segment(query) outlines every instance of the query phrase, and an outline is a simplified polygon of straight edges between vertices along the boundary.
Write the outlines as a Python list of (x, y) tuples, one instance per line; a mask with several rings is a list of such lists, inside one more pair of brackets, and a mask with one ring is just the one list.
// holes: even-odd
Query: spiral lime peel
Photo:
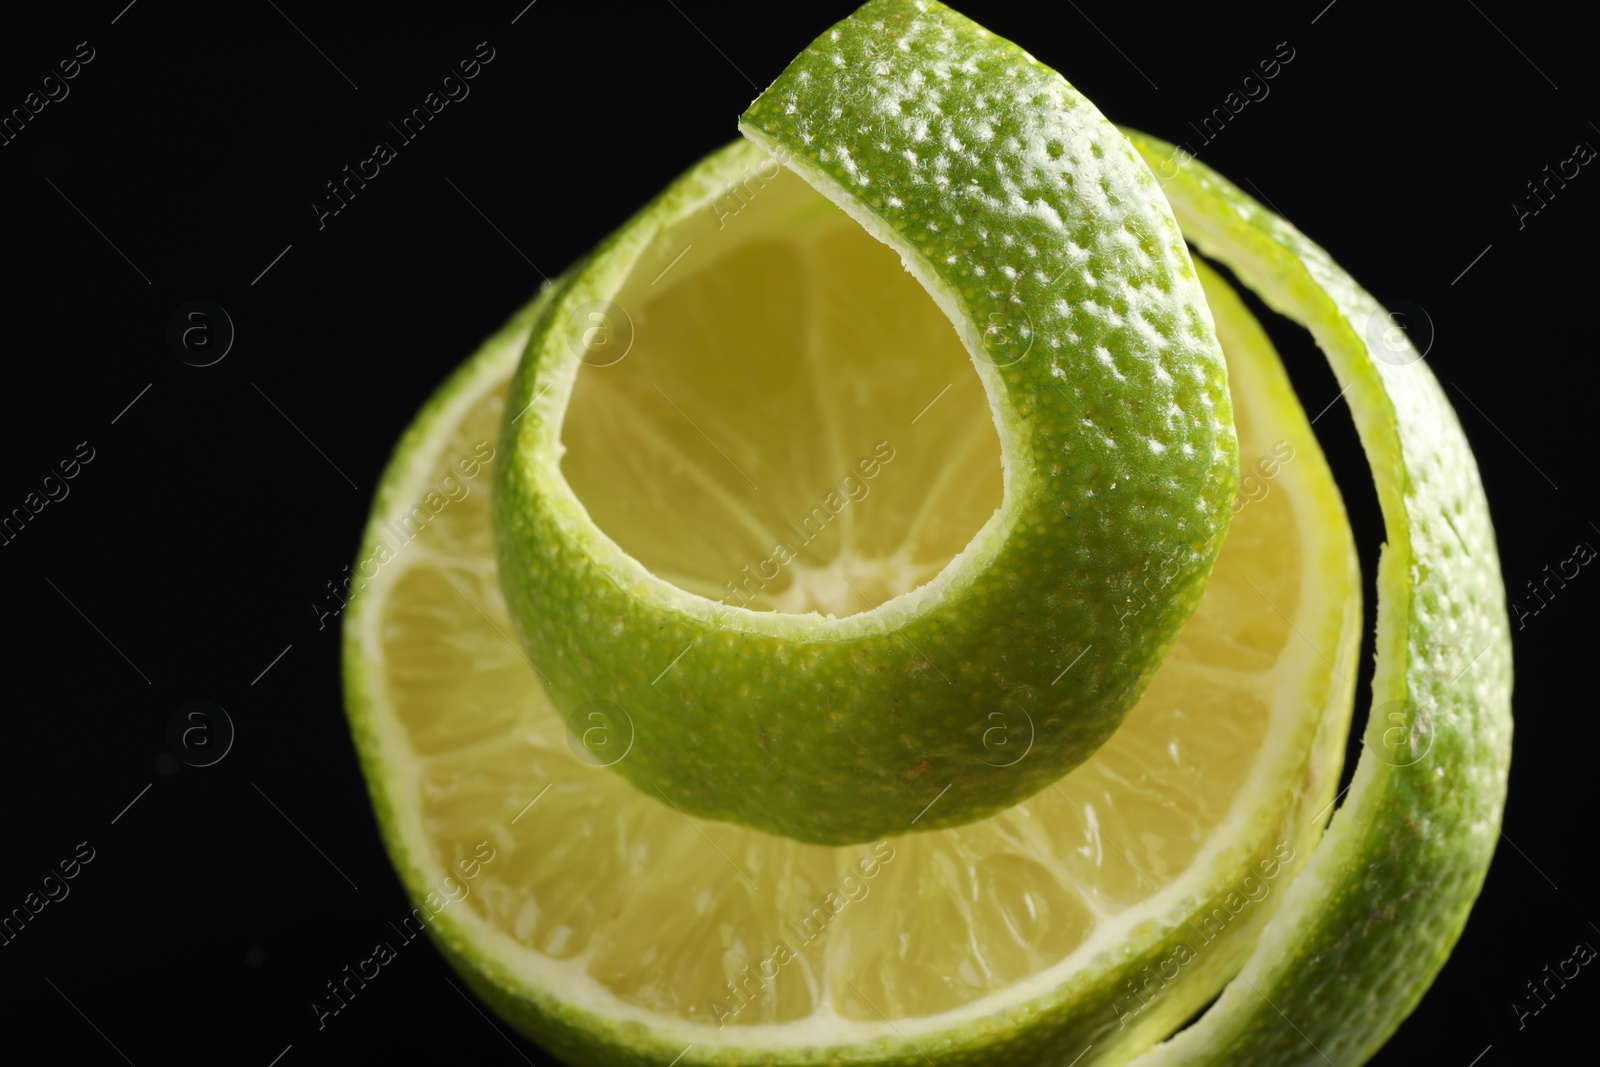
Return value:
[[(1003, 501), (940, 572), (879, 602), (856, 581), (839, 614), (764, 612), (690, 592), (654, 573), (596, 524), (564, 473), (562, 430), (578, 377), (631, 368), (590, 366), (588, 307), (612, 303), (634, 318), (640, 345), (660, 329), (638, 311), (655, 289), (750, 240), (797, 242), (839, 216), (812, 194), (744, 184), (748, 206), (724, 228), (715, 202), (766, 169), (762, 157), (714, 157), (639, 213), (585, 263), (534, 333), (508, 402), (526, 413), (509, 432), (495, 499), (496, 543), (511, 608), (554, 701), (580, 734), (597, 707), (628, 718), (637, 740), (617, 772), (692, 814), (728, 820), (817, 843), (842, 844), (969, 823), (1034, 794), (1089, 757), (1121, 724), (1197, 602), (1225, 534), (1239, 473), (1224, 361), (1188, 251), (1152, 176), (1124, 136), (1054, 71), (945, 7), (874, 2), (819, 39), (745, 112), (740, 130), (896, 253), (954, 327), (982, 382), (999, 438)], [(699, 438), (706, 471), (754, 508), (792, 447), (780, 418), (736, 436), (732, 405), (695, 410), (658, 385), (657, 410), (673, 405)], [(866, 325), (807, 351), (855, 385), (891, 377), (925, 356)], [(787, 367), (771, 350), (785, 341), (774, 325), (768, 334), (734, 335), (718, 353), (747, 383), (739, 401), (754, 404)], [(991, 712), (1032, 720), (1036, 730), (1029, 760), (997, 767), (982, 741)], [(877, 419), (866, 439), (890, 441), (910, 432), (914, 406), (901, 419)], [(773, 522), (768, 546), (804, 544)]]
[(1225, 263), (1272, 308), (1306, 327), (1326, 354), (1346, 395), (1371, 467), (1388, 536), (1379, 567), (1374, 701), (1354, 779), (1325, 839), (1242, 973), (1200, 1021), (1137, 1062), (1144, 1064), (1278, 1065), (1303, 1062), (1364, 1063), (1414, 1009), (1458, 939), (1494, 854), (1506, 792), (1512, 728), (1510, 631), (1493, 528), (1475, 459), (1454, 411), (1431, 371), (1407, 340), (1400, 357), (1368, 340), (1368, 323), (1388, 315), (1323, 249), (1205, 165), (1190, 160), (1178, 165), (1171, 145), (1130, 131), (1143, 156), (1166, 177), (1163, 188), (1188, 238), (1205, 254)]

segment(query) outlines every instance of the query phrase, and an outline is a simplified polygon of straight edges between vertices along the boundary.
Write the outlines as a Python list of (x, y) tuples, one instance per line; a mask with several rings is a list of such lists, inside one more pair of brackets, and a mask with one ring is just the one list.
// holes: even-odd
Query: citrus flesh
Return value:
[(894, 254), (799, 178), (741, 145), (725, 172), (753, 176), (742, 202), (727, 193), (674, 229), (688, 251), (659, 277), (652, 262), (615, 296), (632, 325), (627, 357), (580, 371), (564, 418), (562, 473), (598, 527), (655, 576), (730, 607), (848, 617), (915, 589), (937, 575), (999, 510), (1003, 497), (1001, 448), (983, 387), (957, 334)]
[[(1230, 520), (1239, 464), (1224, 363), (1191, 258), (1149, 171), (1125, 138), (1057, 74), (943, 6), (873, 2), (802, 55), (743, 115), (749, 142), (708, 157), (604, 242), (552, 298), (508, 392), (512, 411), (494, 498), (495, 541), (512, 616), (556, 706), (580, 734), (596, 717), (626, 725), (634, 747), (615, 772), (688, 812), (833, 846), (964, 824), (1033, 796), (1083, 761), (1118, 728), (1196, 605)], [(993, 713), (1034, 724), (1030, 759), (997, 767), (984, 743)], [(940, 420), (957, 420), (968, 437), (942, 438)], [(938, 395), (959, 377), (969, 397)]]
[[(349, 710), (388, 846), (414, 898), (439, 905), (427, 929), (478, 992), (523, 1030), (573, 1063), (1065, 1062), (1086, 1048), (1082, 1064), (1120, 1062), (1171, 1032), (1234, 972), (1314, 845), (1333, 795), (1349, 712), (1359, 616), (1354, 554), (1341, 503), (1311, 432), (1265, 337), (1224, 281), (1199, 268), (1228, 363), (1241, 453), (1270, 492), (1243, 497), (1205, 595), (1145, 694), (1116, 736), (1078, 769), (1025, 803), (967, 826), (832, 848), (687, 815), (595, 763), (633, 758), (614, 723), (585, 738), (570, 732), (520, 648), (499, 588), (485, 497), (476, 491), (440, 513), (358, 593), (345, 624)], [(447, 383), (406, 435), (384, 479), (367, 538), (369, 555), (411, 507), (517, 414), (503, 399), (521, 348), (552, 296), (548, 290)], [(1029, 760), (1027, 721), (991, 721), (990, 757), (997, 765)], [(492, 849), (458, 905), (441, 905), (440, 880), (483, 854)], [(989, 411), (976, 404), (952, 405), (977, 433)], [(968, 432), (952, 417), (947, 436)]]

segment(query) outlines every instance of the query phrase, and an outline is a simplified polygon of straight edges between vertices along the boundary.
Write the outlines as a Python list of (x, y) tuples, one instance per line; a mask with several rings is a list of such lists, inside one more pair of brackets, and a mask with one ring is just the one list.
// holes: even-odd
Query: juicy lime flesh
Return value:
[[(853, 615), (915, 588), (942, 570), (1001, 505), (1000, 443), (981, 383), (954, 327), (895, 254), (797, 176), (772, 164), (770, 171), (748, 171), (744, 184), (671, 228), (655, 243), (675, 260), (635, 271), (616, 296), (618, 334), (596, 334), (563, 421), (563, 474), (598, 526), (660, 578), (711, 599), (759, 610)], [(632, 342), (620, 359), (603, 349)]]
[[(809, 845), (731, 824), (691, 819), (590, 762), (625, 737), (571, 738), (515, 643), (490, 552), (487, 494), (474, 492), (437, 515), (394, 570), (377, 628), (382, 694), (416, 759), (400, 776), (437, 864), (471, 860), (476, 841), (491, 840), (498, 851), (464, 904), (517, 946), (565, 964), (573, 986), (594, 982), (618, 1002), (680, 1020), (730, 1026), (802, 1020), (872, 1023), (934, 1014), (972, 1002), (1064, 961), (1106, 926), (1124, 926), (1113, 943), (1138, 946), (1132, 929), (1161, 889), (1189, 876), (1212, 839), (1230, 832), (1241, 808), (1281, 805), (1302, 783), (1303, 755), (1247, 787), (1273, 723), (1302, 718), (1328, 685), (1295, 691), (1288, 661), (1306, 660), (1290, 619), (1325, 642), (1328, 625), (1307, 620), (1348, 613), (1348, 535), (1329, 475), (1314, 445), (1302, 436), (1300, 453), (1275, 476), (1270, 493), (1240, 509), (1200, 607), (1127, 723), (1092, 759), (1051, 788), (997, 816), (958, 828), (847, 848)], [(1242, 360), (1233, 367), (1236, 424), (1246, 457), (1267, 456), (1287, 431), (1255, 390), (1262, 368)], [(439, 448), (431, 481), (496, 433), (503, 415), (504, 383), (494, 385)], [(1028, 741), (1023, 723), (996, 723), (995, 763), (1016, 759)], [(1308, 570), (1305, 538), (1322, 538), (1315, 567)], [(1191, 995), (1190, 1011), (1216, 988)], [(727, 988), (742, 981), (742, 1003)]]

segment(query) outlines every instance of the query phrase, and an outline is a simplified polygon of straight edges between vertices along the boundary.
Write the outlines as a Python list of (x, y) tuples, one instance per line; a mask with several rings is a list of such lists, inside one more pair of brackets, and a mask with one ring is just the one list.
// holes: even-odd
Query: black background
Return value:
[[(758, 89), (851, 5), (512, 2), (465, 11), (344, 4), (333, 14), (292, 0), (199, 8), (117, 0), (4, 17), (0, 108), (9, 111), (84, 39), (96, 56), (0, 155), (5, 270), (0, 510), (9, 512), (84, 440), (96, 457), (0, 554), (0, 594), (7, 618), (1, 908), (8, 911), (83, 840), (96, 858), (0, 955), (6, 1047), (38, 1042), (71, 1063), (232, 1062), (289, 1067), (361, 1056), (549, 1063), (539, 1050), (479, 1014), (433, 949), (419, 942), (320, 1033), (307, 1002), (408, 906), (380, 844), (341, 709), (336, 633), (309, 606), (353, 556), (376, 478), (393, 441), (437, 382), (513, 309), (704, 153), (736, 136), (734, 120)], [(1600, 147), (1591, 39), (1559, 8), (1484, 0), (1410, 11), (1374, 0), (1246, 5), (973, 3), (962, 10), (1060, 70), (1114, 120), (1198, 147), (1198, 156), (1270, 201), (1383, 300), (1424, 308), (1436, 334), (1428, 359), (1458, 408), (1484, 473), (1511, 595), (1600, 535), (1592, 494), (1595, 241), (1600, 178), (1587, 167), (1519, 230), (1512, 198), (1581, 140)], [(1376, 1063), (1538, 1063), (1584, 1041), (1600, 990), (1588, 969), (1520, 1029), (1510, 1002), (1581, 940), (1600, 945), (1591, 864), (1597, 727), (1589, 688), (1600, 580), (1588, 567), (1515, 634), (1517, 735), (1504, 834), (1481, 899), (1448, 966)], [(464, 100), (450, 106), (322, 230), (307, 204), (481, 40), (496, 51)], [(166, 756), (168, 716), (190, 698), (225, 706), (239, 733), (225, 761), (196, 769)], [(1382, 531), (1344, 404), (1316, 424), (1343, 483), (1369, 572)], [(226, 307), (238, 334), (225, 360), (204, 369), (180, 363), (165, 340), (169, 315), (195, 298)], [(1296, 57), (1209, 146), (1189, 130), (1282, 42)], [(1305, 336), (1272, 323), (1309, 413), (1339, 393)]]

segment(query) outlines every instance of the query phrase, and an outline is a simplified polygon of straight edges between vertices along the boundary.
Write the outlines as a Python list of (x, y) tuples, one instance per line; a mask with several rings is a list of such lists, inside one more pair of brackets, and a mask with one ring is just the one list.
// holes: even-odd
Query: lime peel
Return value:
[[(493, 504), (502, 581), (531, 656), (575, 733), (593, 706), (621, 709), (638, 740), (616, 772), (691, 814), (732, 821), (815, 843), (844, 844), (971, 823), (1035, 794), (1092, 755), (1124, 720), (1199, 601), (1230, 519), (1239, 470), (1225, 364), (1188, 251), (1149, 171), (1123, 136), (1070, 85), (1018, 48), (941, 5), (874, 0), (817, 41), (746, 111), (740, 127), (896, 251), (955, 325), (981, 377), (1001, 440), (1005, 484), (1002, 506), (955, 559), (923, 586), (844, 618), (751, 611), (696, 596), (651, 573), (595, 524), (560, 468), (562, 424), (582, 361), (573, 358), (574, 319), (584, 305), (645, 286), (647, 255), (724, 196), (726, 179), (768, 159), (754, 147), (727, 149), (674, 184), (582, 265), (534, 332), (508, 404), (529, 414), (508, 431)], [(991, 712), (1030, 719), (1037, 731), (1028, 761), (997, 767), (980, 742)], [(864, 367), (919, 356), (869, 347), (858, 354)], [(1162, 558), (1174, 564), (1154, 587), (1147, 579)]]
[[(1476, 461), (1448, 399), (1425, 363), (1377, 353), (1364, 336), (1365, 324), (1383, 310), (1320, 246), (1202, 163), (1189, 159), (1163, 185), (1188, 238), (1205, 254), (1226, 264), (1271, 307), (1309, 329), (1347, 393), (1358, 433), (1367, 452), (1389, 539), (1379, 563), (1374, 707), (1348, 798), (1243, 971), (1197, 1023), (1135, 1061), (1142, 1066), (1216, 1064), (1271, 1067), (1315, 1055), (1354, 1065), (1368, 1060), (1419, 1002), (1459, 936), (1493, 858), (1506, 791), (1512, 730), (1510, 630), (1492, 524)], [(1169, 159), (1172, 145), (1128, 130), (1147, 162)], [(1400, 736), (1386, 710), (1400, 715)]]

